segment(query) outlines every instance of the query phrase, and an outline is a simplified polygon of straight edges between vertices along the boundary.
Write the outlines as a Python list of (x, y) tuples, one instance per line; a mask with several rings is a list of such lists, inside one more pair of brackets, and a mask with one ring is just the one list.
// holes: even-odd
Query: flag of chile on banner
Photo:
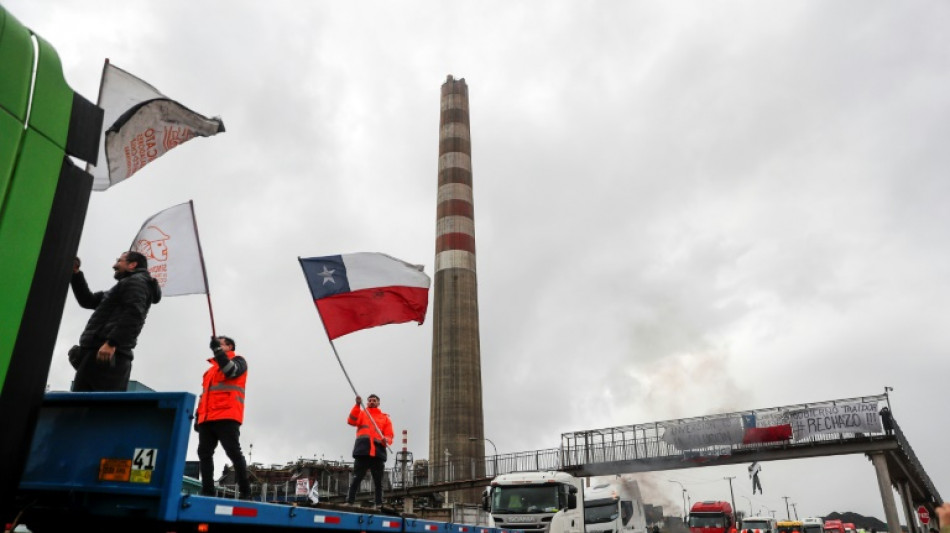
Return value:
[(759, 420), (755, 413), (742, 415), (743, 426), (744, 428), (743, 444), (776, 442), (790, 440), (792, 437), (792, 430), (791, 425), (787, 423), (788, 419), (787, 414), (780, 414)]
[(355, 253), (349, 254), (299, 259), (313, 298), (331, 340), (352, 332), (381, 325), (415, 321), (422, 325), (427, 310), (430, 279), (419, 265), (413, 265), (381, 253)]

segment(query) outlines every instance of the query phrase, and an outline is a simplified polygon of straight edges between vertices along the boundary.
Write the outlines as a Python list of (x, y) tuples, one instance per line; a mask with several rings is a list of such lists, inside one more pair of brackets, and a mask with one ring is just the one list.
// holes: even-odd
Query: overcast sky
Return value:
[[(95, 102), (105, 57), (201, 114), (222, 117), (228, 132), (184, 144), (109, 191), (93, 193), (79, 251), (92, 289), (112, 286), (111, 265), (149, 215), (189, 199), (195, 202), (218, 332), (233, 336), (250, 365), (243, 443), (253, 462), (281, 464), (301, 458), (349, 459), (354, 431), (344, 422), (354, 398), (322, 329), (296, 258), (373, 250), (425, 265), (431, 277), (434, 265), (440, 89), (448, 74), (467, 80), (470, 96), (485, 431), (501, 453), (557, 447), (564, 432), (875, 394), (890, 386), (894, 415), (942, 495), (950, 494), (946, 420), (950, 300), (950, 148), (950, 3), (937, 1), (635, 2), (128, 1), (4, 0), (6, 9), (58, 49), (67, 80), (76, 91)], [(844, 510), (885, 518), (872, 465), (863, 455), (763, 464), (764, 495), (752, 496), (745, 465), (643, 475), (647, 501), (679, 513), (682, 482), (692, 499), (729, 499), (727, 476), (734, 476), (739, 509), (785, 511), (785, 495), (803, 518)], [(368, 329), (335, 341), (358, 391), (378, 394), (416, 459), (427, 458), (432, 321)], [(204, 295), (170, 297), (152, 309), (137, 349), (131, 377), (155, 389), (199, 393), (211, 324)], [(73, 374), (65, 356), (90, 316), (69, 295), (48, 381), (53, 390), (67, 390)]]

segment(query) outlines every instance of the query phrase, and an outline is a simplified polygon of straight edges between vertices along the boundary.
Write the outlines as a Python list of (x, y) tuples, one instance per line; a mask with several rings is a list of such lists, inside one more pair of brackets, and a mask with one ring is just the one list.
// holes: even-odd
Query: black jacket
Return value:
[(94, 310), (80, 338), (80, 347), (85, 348), (98, 348), (106, 341), (131, 357), (131, 350), (135, 346), (151, 305), (161, 300), (161, 290), (158, 283), (144, 267), (123, 275), (114, 286), (107, 291), (91, 292), (82, 272), (74, 273), (71, 280), (71, 286), (78, 303), (81, 307)]

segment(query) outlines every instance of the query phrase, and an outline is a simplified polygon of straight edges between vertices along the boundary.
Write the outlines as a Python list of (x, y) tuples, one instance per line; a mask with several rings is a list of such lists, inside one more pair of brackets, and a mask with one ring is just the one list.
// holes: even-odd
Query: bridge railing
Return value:
[[(809, 409), (833, 407), (844, 404), (866, 403), (878, 403), (886, 400), (885, 394), (863, 397), (711, 415), (574, 432), (562, 434), (561, 445), (561, 464), (565, 467), (631, 460), (679, 457), (728, 455), (737, 450), (753, 450), (783, 445), (790, 442), (809, 443), (847, 440), (870, 434), (884, 434), (884, 430), (869, 432), (812, 433), (804, 437), (796, 437), (791, 430), (797, 421), (789, 419), (788, 413)], [(667, 438), (666, 432), (672, 429), (705, 425), (723, 428), (721, 433), (711, 432), (709, 438), (714, 444), (703, 446), (676, 446), (676, 439)], [(778, 426), (789, 425), (787, 438), (772, 437), (768, 442), (743, 439), (743, 431), (750, 427), (760, 429), (764, 426)]]
[[(741, 450), (759, 450), (788, 445), (846, 441), (866, 438), (885, 434), (886, 430), (860, 432), (812, 433), (806, 437), (767, 442), (743, 442), (686, 449), (679, 448), (663, 437), (667, 429), (678, 425), (698, 422), (745, 418), (744, 425), (749, 420), (772, 421), (779, 420), (782, 413), (804, 409), (831, 407), (843, 404), (884, 402), (887, 398), (884, 394), (863, 397), (745, 411), (573, 432), (562, 434), (561, 447), (488, 456), (481, 458), (450, 458), (439, 462), (425, 461), (397, 461), (394, 467), (387, 470), (384, 487), (388, 490), (434, 487), (461, 482), (485, 483), (497, 475), (520, 471), (545, 470), (570, 470), (574, 467), (588, 467), (595, 464), (659, 458), (684, 458), (731, 454)], [(893, 418), (889, 418), (888, 422), (904, 452), (934, 495), (936, 490)], [(321, 487), (321, 492), (330, 496), (345, 494), (349, 484), (348, 479), (327, 480), (325, 488)], [(370, 476), (366, 476), (361, 487), (361, 493), (371, 491)]]
[(944, 501), (940, 497), (934, 484), (914, 452), (913, 449), (895, 420), (891, 417), (891, 422), (894, 434), (897, 438), (900, 450), (905, 454), (911, 466), (916, 472), (916, 473), (926, 486), (927, 490), (933, 495), (935, 503)]
[(394, 488), (407, 488), (488, 478), (492, 478), (498, 475), (518, 471), (547, 470), (557, 470), (561, 468), (560, 450), (556, 448), (495, 455), (480, 458), (452, 459), (439, 462), (418, 462), (413, 465), (398, 463), (387, 472)]

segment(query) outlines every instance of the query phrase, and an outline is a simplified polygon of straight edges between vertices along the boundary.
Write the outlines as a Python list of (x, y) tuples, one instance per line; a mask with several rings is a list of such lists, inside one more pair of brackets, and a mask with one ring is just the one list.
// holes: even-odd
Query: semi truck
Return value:
[(584, 492), (583, 504), (585, 520), (586, 533), (646, 533), (647, 528), (645, 510), (637, 481), (621, 479), (595, 484)]
[(830, 533), (846, 533), (845, 527), (841, 520), (832, 519), (824, 521), (824, 528), (825, 532)]
[(777, 521), (777, 529), (779, 533), (803, 533), (803, 522), (796, 520), (787, 520), (783, 521)]
[(802, 532), (805, 533), (824, 533), (823, 522), (822, 518), (814, 517), (807, 517), (802, 520), (803, 527)]
[(766, 516), (754, 516), (746, 518), (742, 521), (740, 533), (776, 533), (777, 529), (777, 522), (774, 518)]
[(688, 525), (690, 533), (727, 533), (734, 532), (736, 524), (735, 517), (732, 506), (729, 502), (723, 501), (703, 501), (694, 503), (691, 508), (688, 519)]
[[(483, 493), (482, 508), (490, 513), (490, 525), (494, 527), (517, 529), (529, 532), (545, 533), (554, 532), (561, 533), (584, 532), (583, 484), (581, 480), (567, 473), (558, 471), (527, 471), (500, 475), (493, 479), (487, 490)], [(551, 527), (557, 514), (557, 527)]]

